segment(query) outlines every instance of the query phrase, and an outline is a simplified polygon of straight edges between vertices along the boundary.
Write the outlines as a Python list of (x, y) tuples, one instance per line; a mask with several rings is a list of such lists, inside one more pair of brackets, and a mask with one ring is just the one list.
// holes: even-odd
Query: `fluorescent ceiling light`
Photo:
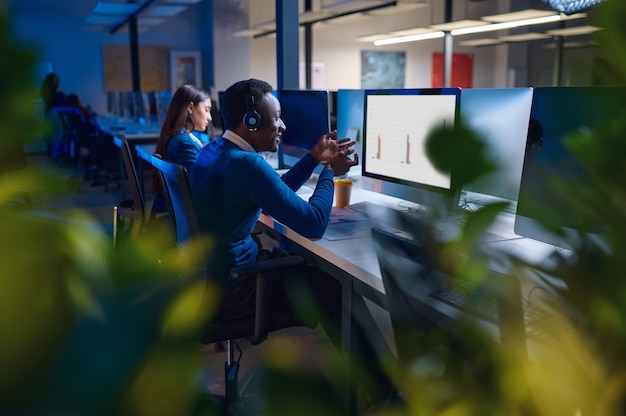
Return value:
[(451, 33), (454, 36), (491, 31), (508, 29), (525, 26), (555, 22), (560, 20), (560, 15), (546, 16), (522, 20), (497, 23), (493, 23), (488, 25), (452, 30)]
[(449, 31), (456, 29), (460, 29), (479, 26), (486, 25), (490, 23), (484, 21), (478, 20), (460, 20), (460, 21), (431, 25), (430, 28), (438, 30)]
[(531, 32), (529, 33), (525, 33), (512, 35), (502, 36), (498, 37), (499, 40), (507, 42), (517, 42), (537, 40), (545, 39), (550, 38), (550, 36), (542, 33)]
[(546, 33), (550, 35), (557, 36), (571, 36), (584, 35), (592, 33), (596, 31), (601, 30), (601, 28), (594, 26), (588, 25), (583, 26), (573, 27), (568, 28), (564, 28), (552, 30), (548, 30)]
[(495, 23), (517, 21), (536, 18), (555, 15), (555, 12), (550, 10), (527, 9), (525, 10), (495, 15), (486, 16), (482, 17), (482, 20), (489, 22)]
[(495, 38), (483, 38), (481, 39), (474, 39), (462, 41), (459, 42), (460, 45), (465, 46), (487, 46), (500, 44), (503, 43), (499, 40)]
[(416, 41), (432, 39), (440, 38), (445, 36), (445, 33), (442, 31), (436, 31), (432, 32), (413, 35), (383, 39), (374, 41), (374, 46), (380, 46), (400, 43)]
[(99, 1), (96, 5), (92, 12), (96, 14), (101, 14), (122, 15), (126, 16), (134, 13), (142, 4), (130, 3), (114, 3)]
[(435, 32), (435, 28), (410, 28), (412, 29), (407, 29), (396, 31), (390, 32), (386, 35), (388, 36), (395, 37), (399, 37), (416, 35)]

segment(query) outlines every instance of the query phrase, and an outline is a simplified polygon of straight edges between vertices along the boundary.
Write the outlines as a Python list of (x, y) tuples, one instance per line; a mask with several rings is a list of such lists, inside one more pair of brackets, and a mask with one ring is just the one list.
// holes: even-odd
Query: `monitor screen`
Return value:
[[(572, 216), (583, 214), (570, 206), (567, 196), (587, 180), (587, 174), (578, 160), (567, 146), (566, 139), (574, 131), (592, 131), (617, 116), (622, 104), (617, 100), (622, 99), (624, 90), (616, 87), (542, 87), (534, 89), (526, 149), (521, 180), (514, 228), (516, 234), (559, 246), (568, 247), (570, 242), (577, 237), (578, 232), (594, 232), (592, 228), (582, 229), (580, 225), (585, 222), (585, 218)], [(563, 234), (558, 236), (544, 229), (538, 221), (548, 218), (557, 223)], [(553, 187), (553, 180), (558, 180), (560, 184), (558, 188)]]
[(458, 120), (461, 89), (457, 88), (429, 88), (427, 89), (397, 89), (365, 90), (363, 149), (362, 156), (362, 187), (427, 206), (435, 204), (440, 205), (442, 197), (449, 197), (453, 195), (451, 174), (437, 170), (430, 161), (425, 149), (425, 140), (433, 129), (441, 126), (453, 128)]
[(300, 158), (314, 146), (322, 135), (330, 131), (329, 93), (325, 90), (279, 90), (278, 95), (281, 105), (281, 117), (287, 128), (283, 133), (280, 146), (282, 155), (286, 164), (291, 165)]
[[(362, 143), (365, 89), (339, 89), (337, 92), (337, 139), (349, 138), (355, 142), (354, 150), (361, 160), (362, 152)], [(360, 172), (362, 166), (356, 166), (351, 169)]]
[[(463, 89), (461, 93), (460, 116), (466, 126), (476, 133), (485, 145), (486, 156), (495, 164), (495, 171), (464, 186), (463, 191), (498, 197), (513, 201), (517, 201), (522, 170), (531, 106), (533, 89), (529, 88), (501, 88)], [(470, 200), (477, 196), (463, 195)]]

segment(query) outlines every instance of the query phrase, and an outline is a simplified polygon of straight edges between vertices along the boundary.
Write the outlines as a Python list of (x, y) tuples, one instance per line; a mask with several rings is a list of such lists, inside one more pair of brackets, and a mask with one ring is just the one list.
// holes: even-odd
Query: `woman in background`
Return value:
[[(165, 160), (183, 166), (189, 170), (194, 163), (204, 144), (200, 139), (198, 132), (205, 132), (212, 119), (211, 114), (211, 97), (207, 91), (189, 84), (182, 86), (174, 93), (161, 129), (155, 152)], [(157, 173), (153, 170), (152, 184), (155, 197), (151, 212), (155, 214), (167, 212), (167, 206), (162, 192)]]
[(43, 100), (44, 104), (44, 108), (45, 114), (48, 114), (51, 108), (65, 105), (66, 97), (62, 91), (59, 86), (59, 76), (55, 73), (48, 73), (42, 83), (40, 87), (40, 95)]

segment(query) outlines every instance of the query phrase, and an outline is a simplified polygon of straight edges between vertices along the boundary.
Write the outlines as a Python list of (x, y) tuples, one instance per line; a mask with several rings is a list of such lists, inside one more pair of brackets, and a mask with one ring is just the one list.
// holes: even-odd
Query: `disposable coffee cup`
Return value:
[(353, 183), (351, 179), (334, 179), (335, 193), (335, 206), (338, 208), (343, 208), (350, 204), (351, 191)]

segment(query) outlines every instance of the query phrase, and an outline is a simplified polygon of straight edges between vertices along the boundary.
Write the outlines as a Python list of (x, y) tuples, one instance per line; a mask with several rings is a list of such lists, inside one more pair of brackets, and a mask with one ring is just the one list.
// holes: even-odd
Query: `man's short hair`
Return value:
[(264, 95), (273, 91), (272, 87), (268, 82), (252, 78), (248, 80), (239, 81), (232, 85), (225, 91), (223, 100), (222, 117), (226, 124), (223, 128), (228, 129), (234, 129), (242, 122), (244, 114), (248, 111), (248, 102), (247, 97), (251, 94), (254, 104), (254, 110), (261, 115), (263, 115), (264, 103), (262, 99)]

